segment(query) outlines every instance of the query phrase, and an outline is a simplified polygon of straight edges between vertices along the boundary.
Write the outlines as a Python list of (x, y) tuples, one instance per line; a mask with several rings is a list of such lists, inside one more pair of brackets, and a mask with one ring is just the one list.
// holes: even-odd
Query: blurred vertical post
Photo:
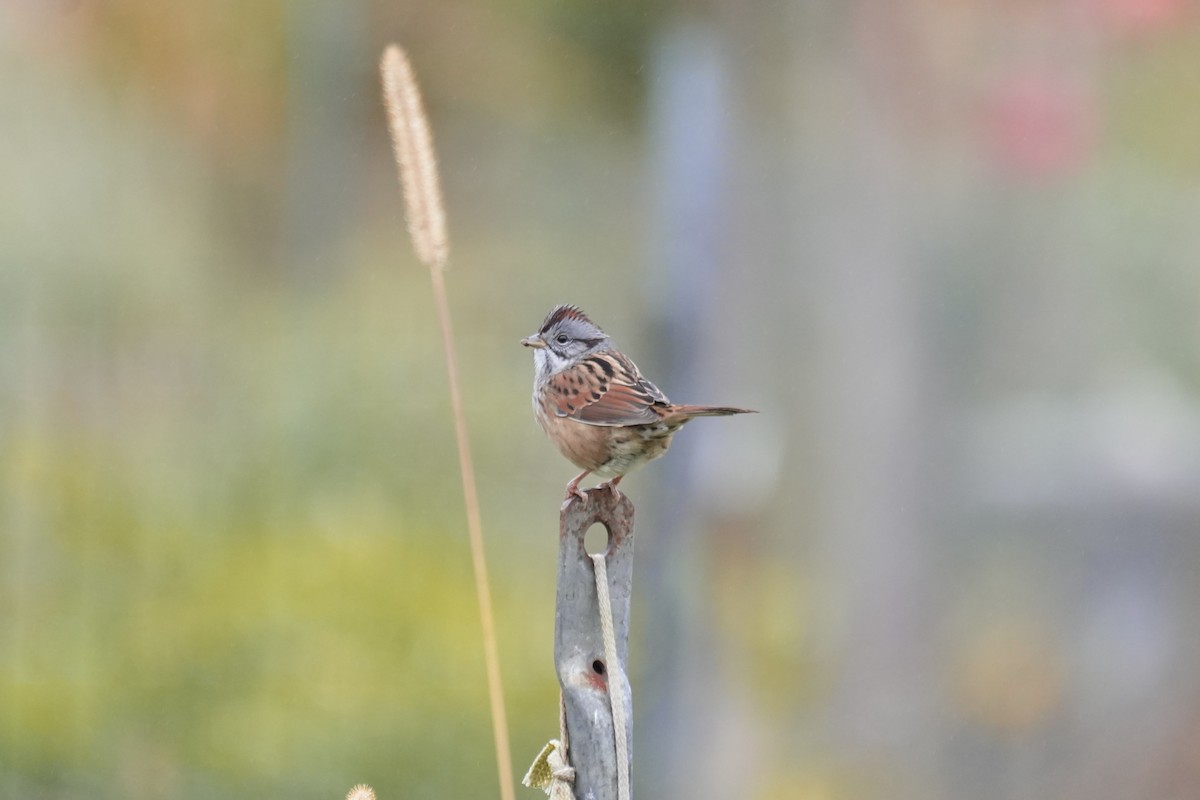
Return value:
[(501, 800), (513, 800), (514, 785), (498, 652), (475, 478), (458, 375), (457, 360), (443, 274), (448, 260), (446, 221), (431, 133), (413, 70), (403, 50), (394, 44), (385, 49), (380, 67), (389, 128), (405, 200), (407, 224), (414, 248), (420, 260), (429, 267), (444, 349), (478, 603), (480, 608), (482, 636), (500, 789)]
[(811, 266), (805, 282), (819, 302), (813, 309), (817, 347), (807, 376), (814, 386), (814, 459), (822, 474), (819, 514), (823, 568), (838, 583), (834, 602), (852, 635), (840, 643), (837, 684), (828, 703), (829, 722), (847, 753), (894, 779), (899, 794), (926, 792), (933, 754), (920, 740), (930, 724), (936, 672), (931, 663), (935, 640), (929, 612), (936, 588), (927, 576), (927, 553), (938, 496), (933, 448), (939, 434), (928, 386), (931, 379), (920, 306), (925, 278), (914, 189), (923, 179), (914, 169), (904, 125), (905, 102), (882, 103), (880, 96), (923, 97), (922, 75), (905, 72), (895, 60), (909, 42), (913, 4), (878, 6), (861, 2), (843, 6), (825, 23), (843, 25), (854, 37), (854, 48), (819, 46), (800, 56), (805, 63), (830, 63), (822, 102), (836, 125), (837, 145), (825, 145), (826, 163), (809, 165), (812, 188), (821, 202), (812, 202), (806, 245)]
[[(659, 313), (660, 373), (673, 398), (717, 397), (699, 384), (709, 372), (701, 363), (705, 327), (712, 323), (716, 277), (723, 265), (729, 220), (723, 211), (729, 179), (729, 133), (726, 60), (718, 32), (707, 21), (690, 17), (671, 20), (659, 36), (651, 53), (648, 107), (650, 176), (655, 222), (648, 278), (652, 307)], [(671, 796), (680, 792), (690, 797), (730, 796), (720, 777), (711, 782), (697, 756), (709, 743), (715, 720), (715, 704), (688, 702), (691, 694), (711, 696), (719, 677), (710, 669), (713, 659), (700, 656), (712, 643), (705, 639), (703, 599), (692, 596), (707, 548), (702, 509), (707, 501), (695, 493), (694, 472), (690, 469), (706, 429), (698, 425), (673, 441), (672, 454), (657, 471), (663, 480), (649, 509), (654, 536), (646, 542), (643, 581), (662, 589), (647, 608), (645, 639), (655, 642), (644, 667), (643, 752), (656, 769), (642, 771), (639, 786), (651, 796)]]
[(287, 94), (286, 179), (289, 188), (284, 197), (283, 230), (283, 256), (289, 270), (289, 278), (299, 284), (321, 286), (337, 275), (332, 251), (342, 244), (352, 221), (359, 217), (349, 185), (357, 176), (357, 149), (349, 144), (361, 140), (362, 94), (354, 90), (359, 78), (356, 55), (366, 29), (363, 7), (357, 3), (335, 4), (298, 0), (284, 5), (289, 55)]
[[(652, 613), (649, 635), (678, 669), (647, 668), (649, 679), (669, 685), (646, 690), (656, 705), (645, 716), (657, 766), (648, 779), (663, 793), (685, 786), (690, 798), (720, 798), (746, 791), (725, 761), (734, 753), (743, 771), (772, 770), (780, 757), (801, 748), (809, 752), (818, 698), (845, 752), (890, 774), (920, 775), (929, 761), (910, 734), (926, 721), (931, 680), (925, 555), (930, 431), (918, 301), (922, 287), (897, 119), (901, 111), (872, 97), (906, 76), (877, 54), (871, 35), (905, 27), (870, 5), (772, 7), (719, 2), (677, 19), (660, 38), (649, 100), (662, 246), (653, 263), (662, 277), (661, 306), (672, 308), (664, 361), (678, 367), (667, 381), (673, 396), (723, 397), (734, 387), (766, 386), (779, 404), (756, 421), (772, 427), (765, 444), (740, 431), (736, 441), (720, 441), (715, 426), (678, 442), (667, 492), (700, 498), (688, 515), (657, 519), (655, 541), (676, 540), (656, 582), (692, 599), (695, 612), (666, 592)], [(757, 694), (736, 629), (712, 624), (731, 609), (750, 611), (756, 605), (778, 615), (785, 635), (753, 656), (765, 665), (829, 664), (829, 693), (808, 695), (798, 681), (791, 697), (798, 713), (781, 718), (771, 736), (757, 736)], [(773, 582), (756, 563), (765, 554), (796, 565), (794, 580)], [(768, 516), (776, 538), (748, 542), (740, 535), (753, 513)], [(729, 594), (690, 595), (683, 573), (709, 575), (709, 584)], [(833, 638), (844, 614), (855, 635)], [(765, 466), (741, 454), (758, 443)], [(690, 734), (686, 750), (669, 731)], [(720, 481), (711, 478), (713, 462), (723, 465)], [(714, 702), (687, 703), (688, 693)], [(849, 48), (842, 30), (858, 36)]]

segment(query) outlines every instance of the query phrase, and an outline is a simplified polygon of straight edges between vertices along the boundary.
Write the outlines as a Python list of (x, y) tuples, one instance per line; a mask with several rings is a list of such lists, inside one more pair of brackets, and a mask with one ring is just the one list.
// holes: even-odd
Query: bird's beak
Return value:
[(526, 347), (538, 349), (546, 347), (546, 343), (540, 334), (535, 334), (521, 339), (521, 344)]

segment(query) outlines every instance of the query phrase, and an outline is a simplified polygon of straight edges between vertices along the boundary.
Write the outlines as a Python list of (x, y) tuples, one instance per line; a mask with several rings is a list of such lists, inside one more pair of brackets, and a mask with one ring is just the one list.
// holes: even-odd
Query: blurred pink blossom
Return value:
[(1138, 34), (1156, 31), (1168, 27), (1182, 20), (1185, 10), (1189, 4), (1187, 0), (1094, 0), (1102, 19), (1110, 31), (1119, 34)]
[(1095, 123), (1090, 101), (1082, 91), (1046, 74), (1020, 74), (1006, 77), (985, 99), (986, 136), (998, 166), (1019, 176), (1035, 178), (1056, 177), (1079, 168), (1089, 155), (1095, 134)]

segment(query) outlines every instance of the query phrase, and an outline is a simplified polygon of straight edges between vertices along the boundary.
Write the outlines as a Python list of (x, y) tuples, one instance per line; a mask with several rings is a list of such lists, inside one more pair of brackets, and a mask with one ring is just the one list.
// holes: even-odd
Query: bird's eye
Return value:
[(560, 333), (555, 338), (555, 340), (558, 344), (563, 345), (568, 344), (569, 338), (566, 334)]

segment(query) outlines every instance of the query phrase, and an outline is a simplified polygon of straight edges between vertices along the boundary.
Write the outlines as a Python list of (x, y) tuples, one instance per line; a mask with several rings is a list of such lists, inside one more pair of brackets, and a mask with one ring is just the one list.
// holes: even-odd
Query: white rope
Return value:
[(569, 756), (569, 742), (567, 726), (567, 721), (565, 696), (560, 688), (559, 697), (559, 710), (560, 740), (564, 756)]
[(590, 554), (594, 564), (598, 601), (606, 662), (610, 701), (614, 728), (617, 768), (618, 800), (630, 800), (629, 780), (629, 759), (628, 755), (625, 689), (623, 682), (624, 672), (618, 661), (606, 569), (606, 559), (604, 554)]

